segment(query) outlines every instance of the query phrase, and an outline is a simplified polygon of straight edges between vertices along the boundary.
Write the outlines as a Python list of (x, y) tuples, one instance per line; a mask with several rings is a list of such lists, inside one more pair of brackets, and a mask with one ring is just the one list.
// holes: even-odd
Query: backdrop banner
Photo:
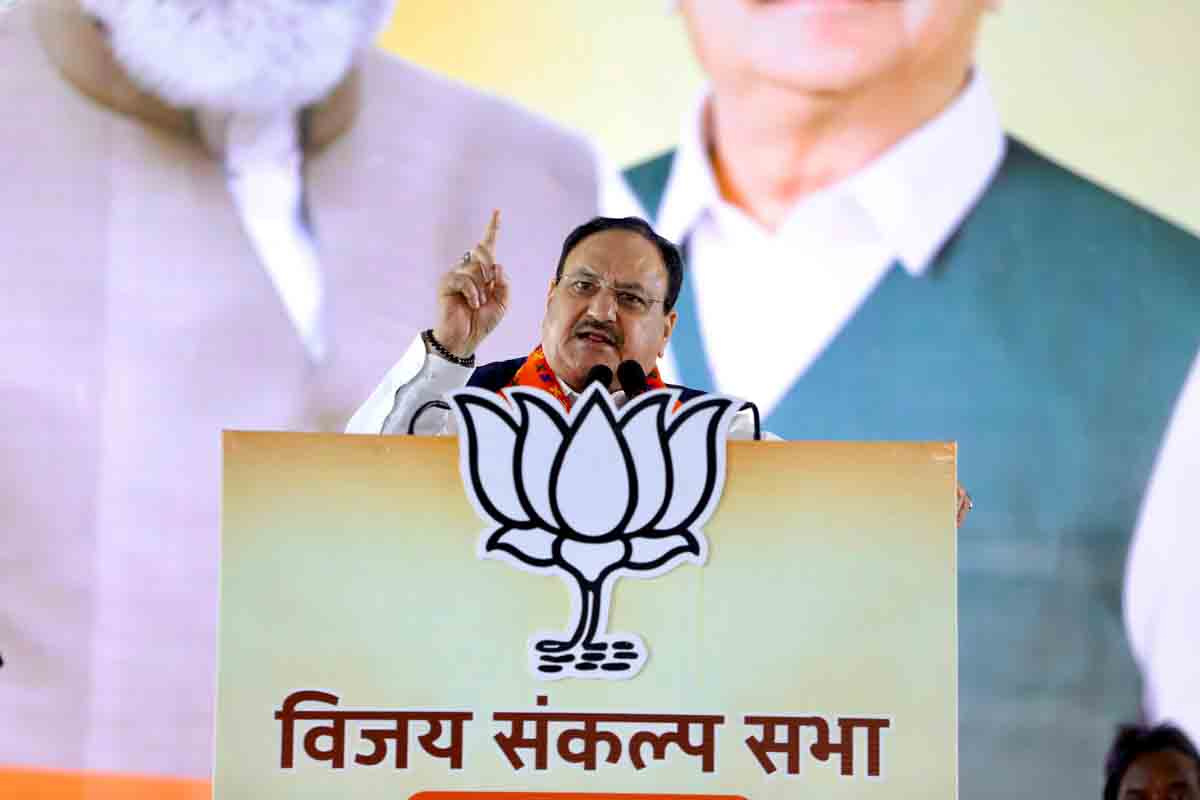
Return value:
[(232, 432), (225, 433), (215, 797), (487, 799), (534, 791), (537, 798), (955, 798), (957, 770), (957, 687), (955, 548), (955, 446), (950, 443), (725, 442), (732, 402), (712, 395), (680, 406), (665, 391), (644, 395), (618, 412), (601, 392), (589, 392), (568, 415), (544, 393), (517, 389), (508, 398), (467, 390), (453, 397), (459, 439)]

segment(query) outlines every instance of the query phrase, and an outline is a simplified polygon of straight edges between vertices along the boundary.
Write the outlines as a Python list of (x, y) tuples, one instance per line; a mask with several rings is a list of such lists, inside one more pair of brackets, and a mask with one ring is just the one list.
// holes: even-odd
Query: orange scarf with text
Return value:
[[(563, 390), (555, 374), (548, 363), (541, 344), (530, 355), (518, 370), (508, 385), (509, 387), (524, 386), (543, 390), (554, 396), (569, 412), (571, 405), (570, 399)], [(647, 391), (666, 388), (656, 367), (646, 376)]]

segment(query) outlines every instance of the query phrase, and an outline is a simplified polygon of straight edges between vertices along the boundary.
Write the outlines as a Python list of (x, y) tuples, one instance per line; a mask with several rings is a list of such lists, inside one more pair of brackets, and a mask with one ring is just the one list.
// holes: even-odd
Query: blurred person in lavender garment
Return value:
[[(338, 429), (392, 360), (399, 337), (425, 319), (442, 268), (469, 247), (494, 206), (504, 207), (510, 270), (542, 269), (572, 224), (595, 213), (602, 184), (600, 160), (589, 144), (506, 102), (469, 89), (373, 49), (370, 42), (391, 13), (391, 0), (27, 0), (0, 12), (0, 360), (0, 652), (0, 763), (205, 777), (210, 772), (214, 694), (221, 429)], [(515, 297), (510, 314), (533, 325), (541, 316), (540, 301)], [(486, 345), (499, 355), (526, 341), (516, 324)]]

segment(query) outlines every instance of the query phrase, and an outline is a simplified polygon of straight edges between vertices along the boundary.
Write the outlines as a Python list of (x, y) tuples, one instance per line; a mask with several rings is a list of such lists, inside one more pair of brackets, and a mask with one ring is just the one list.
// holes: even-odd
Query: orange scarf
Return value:
[[(523, 386), (544, 390), (554, 396), (569, 412), (571, 405), (570, 399), (566, 394), (546, 359), (543, 348), (540, 344), (530, 355), (518, 370), (508, 385), (512, 387)], [(646, 376), (647, 391), (666, 388), (656, 367)]]

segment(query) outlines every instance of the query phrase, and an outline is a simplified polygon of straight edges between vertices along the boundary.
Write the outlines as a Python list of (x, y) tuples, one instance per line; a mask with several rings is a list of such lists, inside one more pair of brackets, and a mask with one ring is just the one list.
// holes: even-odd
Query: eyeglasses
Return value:
[(618, 288), (594, 275), (579, 273), (561, 276), (557, 281), (557, 285), (563, 286), (566, 292), (573, 297), (583, 300), (591, 300), (604, 288), (612, 292), (621, 311), (633, 316), (639, 316), (648, 313), (655, 303), (664, 303), (664, 298), (653, 298), (635, 289), (625, 288)]

